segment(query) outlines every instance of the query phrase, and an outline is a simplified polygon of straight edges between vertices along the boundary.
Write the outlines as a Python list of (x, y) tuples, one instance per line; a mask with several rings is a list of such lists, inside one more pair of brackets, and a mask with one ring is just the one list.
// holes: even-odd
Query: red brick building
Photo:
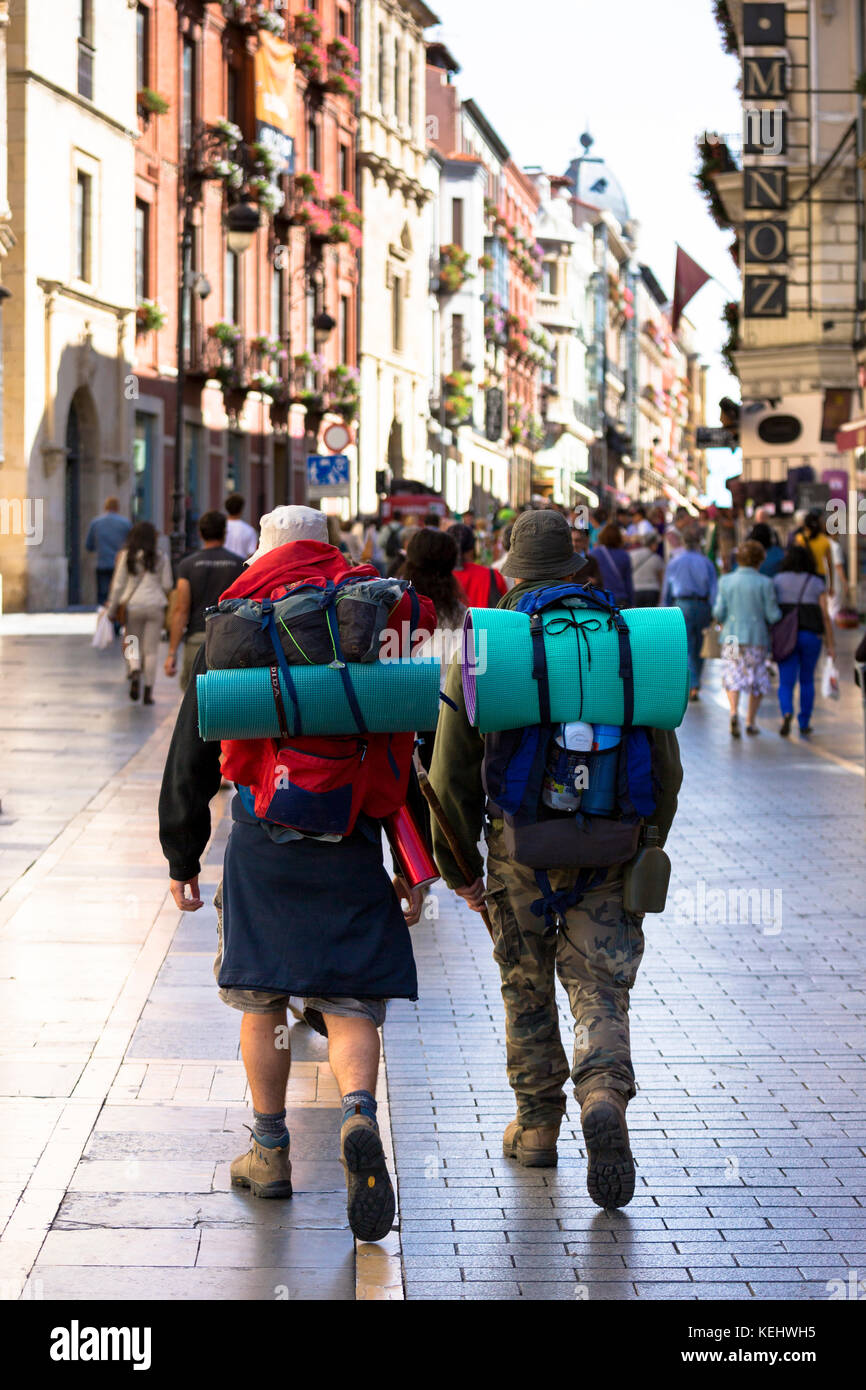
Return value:
[[(358, 408), (356, 380), (357, 254), (362, 235), (355, 200), (356, 91), (355, 0), (269, 0), (256, 4), (235, 0), (138, 0), (139, 141), (136, 158), (137, 335), (133, 511), (169, 532), (172, 526), (179, 314), (178, 287), (184, 189), (189, 191), (191, 234), (185, 292), (183, 449), (187, 539), (193, 541), (195, 517), (236, 489), (246, 495), (250, 521), (280, 502), (305, 500), (306, 460), (330, 414), (353, 422)], [(257, 136), (255, 53), (271, 36), (293, 45), (294, 66), (280, 97), (288, 109), (294, 143), (294, 171), (279, 173)], [(259, 223), (242, 252), (227, 229), (228, 214), (242, 203), (259, 212)]]

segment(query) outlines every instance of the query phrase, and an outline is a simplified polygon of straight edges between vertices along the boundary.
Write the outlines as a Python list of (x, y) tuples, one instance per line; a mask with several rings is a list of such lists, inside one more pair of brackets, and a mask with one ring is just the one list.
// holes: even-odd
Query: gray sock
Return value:
[(283, 1147), (288, 1143), (289, 1135), (285, 1121), (286, 1113), (285, 1108), (274, 1114), (264, 1114), (254, 1110), (254, 1121), (253, 1132), (256, 1139), (263, 1146), (269, 1148)]

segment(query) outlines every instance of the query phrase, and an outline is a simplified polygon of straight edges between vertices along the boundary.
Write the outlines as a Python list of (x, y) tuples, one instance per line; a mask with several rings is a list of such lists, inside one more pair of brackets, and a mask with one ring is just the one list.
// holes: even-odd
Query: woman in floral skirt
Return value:
[(731, 714), (731, 736), (740, 738), (739, 705), (741, 692), (748, 695), (748, 704), (746, 733), (753, 736), (759, 733), (756, 718), (761, 699), (771, 689), (767, 665), (770, 646), (770, 629), (782, 616), (771, 579), (757, 572), (767, 553), (756, 540), (747, 540), (737, 550), (738, 569), (721, 577), (713, 612), (715, 618), (723, 624), (721, 639), (723, 652), (722, 684), (728, 695)]

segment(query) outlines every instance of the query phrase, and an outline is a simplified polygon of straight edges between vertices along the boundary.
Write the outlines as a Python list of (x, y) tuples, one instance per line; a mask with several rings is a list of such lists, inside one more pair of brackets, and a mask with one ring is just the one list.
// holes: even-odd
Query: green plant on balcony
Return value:
[(471, 417), (473, 405), (471, 394), (471, 377), (468, 373), (457, 371), (446, 375), (443, 380), (443, 401), (446, 417), (450, 426), (457, 426), (464, 423)]
[(299, 70), (311, 81), (318, 82), (323, 80), (327, 65), (327, 54), (318, 44), (305, 40), (297, 44), (295, 51), (295, 63)]
[(164, 115), (169, 111), (170, 107), (168, 100), (152, 89), (145, 87), (137, 92), (137, 105), (139, 113), (145, 116), (152, 115)]
[(210, 336), (217, 340), (223, 347), (233, 347), (240, 339), (242, 335), (241, 330), (236, 324), (228, 321), (218, 321), (209, 330)]
[(136, 311), (136, 334), (143, 334), (160, 330), (164, 325), (166, 318), (166, 312), (156, 300), (144, 299), (139, 302)]
[(711, 217), (718, 227), (726, 228), (732, 225), (715, 182), (715, 175), (735, 171), (736, 167), (726, 144), (722, 141), (700, 137), (696, 143), (700, 160), (695, 182), (706, 200)]
[(296, 38), (301, 42), (308, 40), (319, 41), (322, 35), (322, 27), (318, 16), (310, 10), (305, 10), (294, 16), (293, 22)]
[(524, 433), (526, 412), (526, 408), (518, 401), (510, 401), (508, 405), (508, 435), (513, 445), (521, 442)]
[(323, 188), (321, 175), (314, 171), (302, 171), (294, 175), (294, 185), (297, 191), (306, 198), (320, 198), (323, 193)]
[(732, 21), (728, 7), (727, 0), (713, 0), (713, 7), (715, 18), (722, 35), (724, 51), (735, 56), (738, 52), (737, 33)]
[(275, 11), (268, 10), (260, 3), (255, 12), (255, 20), (259, 28), (281, 37), (285, 30), (285, 20), (283, 16)]
[(723, 319), (728, 329), (728, 336), (721, 350), (721, 355), (731, 373), (736, 376), (736, 369), (733, 354), (739, 346), (740, 305), (735, 301), (730, 301), (724, 306)]
[(523, 435), (524, 441), (530, 449), (534, 451), (538, 450), (544, 442), (546, 435), (545, 426), (538, 416), (531, 414), (526, 418)]
[(478, 264), (479, 268), (485, 271), (492, 271), (494, 267), (494, 261), (492, 256), (487, 253), (484, 253), (478, 257)]
[(469, 258), (469, 252), (453, 243), (440, 246), (439, 281), (441, 291), (450, 294), (457, 292), (467, 280), (473, 277), (473, 273), (467, 269)]

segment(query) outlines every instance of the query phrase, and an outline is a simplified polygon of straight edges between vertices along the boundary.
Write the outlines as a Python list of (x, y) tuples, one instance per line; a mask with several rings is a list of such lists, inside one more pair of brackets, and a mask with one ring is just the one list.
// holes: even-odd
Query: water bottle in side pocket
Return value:
[(619, 726), (603, 725), (594, 725), (592, 747), (588, 759), (588, 786), (582, 797), (580, 806), (581, 814), (610, 815), (616, 803), (617, 777), (620, 745), (623, 731)]

